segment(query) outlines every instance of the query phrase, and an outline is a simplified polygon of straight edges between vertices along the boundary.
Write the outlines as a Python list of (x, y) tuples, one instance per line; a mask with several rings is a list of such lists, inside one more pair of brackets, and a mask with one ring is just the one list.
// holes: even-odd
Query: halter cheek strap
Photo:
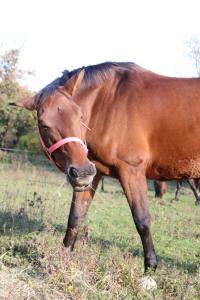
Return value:
[(86, 144), (83, 141), (77, 137), (70, 137), (62, 139), (48, 148), (45, 145), (43, 140), (42, 139), (41, 135), (39, 134), (40, 139), (40, 143), (41, 143), (43, 149), (47, 155), (50, 161), (51, 159), (52, 161), (51, 155), (53, 152), (65, 144), (72, 142), (76, 142), (80, 143), (83, 147), (87, 155), (88, 151)]

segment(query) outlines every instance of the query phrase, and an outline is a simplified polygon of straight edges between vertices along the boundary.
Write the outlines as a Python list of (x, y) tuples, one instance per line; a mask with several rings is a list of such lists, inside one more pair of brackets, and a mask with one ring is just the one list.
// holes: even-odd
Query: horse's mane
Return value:
[[(107, 62), (99, 64), (93, 65), (92, 65), (85, 67), (84, 68), (84, 73), (83, 84), (89, 86), (93, 84), (98, 84), (100, 81), (108, 79), (113, 69), (120, 69), (129, 70), (134, 69), (139, 66), (134, 63), (130, 62)], [(69, 79), (74, 75), (79, 73), (82, 68), (78, 68), (71, 71), (65, 70), (62, 72), (62, 76), (57, 78), (49, 84), (42, 89), (41, 89), (37, 95), (37, 103), (41, 103), (44, 99), (55, 91), (58, 87), (63, 86), (64, 86)]]

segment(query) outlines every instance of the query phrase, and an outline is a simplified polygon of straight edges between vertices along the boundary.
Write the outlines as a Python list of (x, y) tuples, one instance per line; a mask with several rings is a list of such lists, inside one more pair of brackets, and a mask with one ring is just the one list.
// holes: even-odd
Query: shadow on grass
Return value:
[[(198, 266), (195, 262), (191, 262), (179, 261), (170, 257), (164, 256), (162, 256), (158, 255), (158, 263), (163, 264), (165, 266), (169, 268), (174, 267), (180, 270), (186, 271), (190, 274), (195, 274), (198, 270)], [(159, 268), (159, 265), (158, 266)]]
[[(21, 235), (21, 236), (28, 233), (36, 232), (40, 232), (46, 230), (46, 226), (42, 220), (30, 219), (25, 212), (21, 212), (13, 214), (9, 210), (4, 212), (0, 212), (0, 235), (4, 236)], [(122, 255), (128, 252), (135, 257), (143, 257), (142, 245), (141, 243), (141, 248), (131, 248), (124, 242), (115, 242), (111, 240), (108, 240), (97, 237), (91, 235), (88, 242), (88, 246), (93, 245), (99, 246), (102, 250), (102, 252), (109, 250), (113, 247), (119, 248), (122, 253)], [(198, 267), (196, 263), (177, 260), (171, 257), (163, 255), (158, 255), (158, 262), (161, 266), (162, 264), (168, 268), (172, 268), (174, 267), (178, 269), (183, 271), (187, 271), (188, 273), (193, 274), (197, 272)], [(61, 233), (64, 234), (66, 230), (66, 226), (61, 224), (51, 224), (52, 228)], [(21, 249), (23, 253), (26, 252), (25, 249)], [(80, 237), (82, 234), (80, 232)]]
[(67, 224), (59, 224), (61, 223), (55, 224), (56, 223), (51, 224), (41, 218), (36, 219), (32, 218), (29, 217), (25, 212), (21, 211), (17, 213), (13, 213), (9, 211), (3, 211), (5, 212), (0, 212), (0, 235), (6, 236), (17, 235), (23, 235), (28, 233), (37, 232), (41, 232), (43, 231), (48, 232), (52, 231), (57, 232), (64, 234), (65, 234), (67, 226)]
[[(89, 243), (97, 245), (102, 248), (102, 251), (106, 251), (112, 248), (113, 247), (115, 247), (119, 248), (123, 256), (123, 252), (129, 253), (135, 257), (142, 257), (143, 259), (142, 243), (141, 245), (141, 249), (137, 248), (131, 248), (127, 245), (124, 243), (115, 242), (94, 237), (90, 237), (89, 242)], [(186, 271), (191, 274), (195, 274), (196, 273), (198, 269), (198, 265), (194, 262), (187, 262), (174, 259), (174, 258), (163, 255), (157, 255), (158, 259), (158, 267), (159, 269), (159, 265), (163, 265), (168, 268), (172, 268), (174, 267), (180, 270), (185, 271)]]
[[(101, 239), (103, 238), (95, 237), (89, 234), (88, 246), (93, 245), (98, 246), (101, 248), (102, 252), (110, 250), (113, 246), (119, 248), (122, 253), (122, 255), (128, 252), (129, 253), (135, 257), (139, 257), (143, 258), (142, 244), (141, 243), (141, 248), (133, 248), (128, 247), (127, 243), (123, 242), (115, 242), (111, 240)], [(168, 268), (172, 268), (174, 267), (178, 269), (183, 271), (187, 271), (188, 273), (193, 274), (197, 272), (198, 268), (197, 264), (194, 262), (188, 262), (182, 261), (163, 255), (157, 255), (158, 259), (158, 267), (159, 269), (159, 265), (163, 265)], [(58, 224), (53, 224), (54, 228), (59, 232), (63, 234), (65, 234), (66, 230), (66, 225)], [(83, 232), (81, 231), (79, 235), (79, 239), (82, 239)]]
[(26, 213), (22, 211), (19, 211), (19, 213), (13, 213), (9, 211), (3, 211), (5, 212), (0, 212), (0, 234), (2, 235), (9, 236), (14, 234), (21, 235), (25, 234), (26, 233), (30, 233), (36, 231), (40, 231), (44, 230), (44, 226), (43, 222), (35, 219), (30, 219)]

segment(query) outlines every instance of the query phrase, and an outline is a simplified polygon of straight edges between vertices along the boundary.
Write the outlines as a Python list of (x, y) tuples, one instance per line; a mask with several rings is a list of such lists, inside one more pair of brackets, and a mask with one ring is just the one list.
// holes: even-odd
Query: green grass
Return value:
[(72, 194), (72, 188), (66, 184), (64, 176), (53, 167), (36, 158), (31, 162), (26, 158), (24, 163), (19, 157), (1, 154), (0, 171), (0, 293), (0, 299), (16, 300), (31, 299), (39, 300), (48, 299), (75, 299), (79, 300), (106, 299), (162, 299), (200, 299), (200, 231), (200, 207), (194, 205), (194, 199), (190, 191), (186, 189), (179, 202), (171, 202), (174, 196), (174, 188), (169, 189), (162, 202), (155, 201), (153, 190), (149, 190), (150, 207), (152, 219), (152, 232), (159, 263), (156, 273), (152, 275), (157, 284), (157, 288), (153, 290), (143, 290), (139, 284), (139, 280), (143, 275), (143, 257), (141, 241), (137, 233), (125, 198), (120, 187), (116, 181), (106, 180), (105, 184), (106, 192), (98, 190), (81, 231), (73, 253), (66, 253), (62, 245), (62, 240), (64, 236)]

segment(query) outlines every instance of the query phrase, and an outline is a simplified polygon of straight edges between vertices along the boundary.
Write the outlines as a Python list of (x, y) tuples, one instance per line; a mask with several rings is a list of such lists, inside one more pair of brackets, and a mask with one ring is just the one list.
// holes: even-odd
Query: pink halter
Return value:
[(82, 140), (77, 137), (70, 137), (62, 139), (54, 144), (48, 148), (45, 146), (44, 141), (43, 141), (41, 136), (39, 132), (40, 142), (44, 151), (47, 155), (49, 160), (52, 160), (51, 155), (53, 152), (65, 144), (71, 142), (76, 142), (80, 143), (83, 147), (87, 155), (88, 151), (86, 144), (82, 141)]

